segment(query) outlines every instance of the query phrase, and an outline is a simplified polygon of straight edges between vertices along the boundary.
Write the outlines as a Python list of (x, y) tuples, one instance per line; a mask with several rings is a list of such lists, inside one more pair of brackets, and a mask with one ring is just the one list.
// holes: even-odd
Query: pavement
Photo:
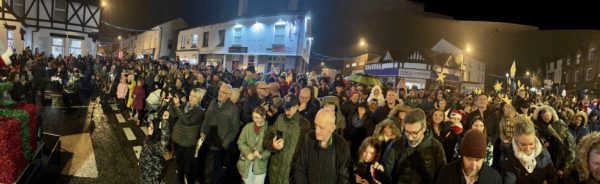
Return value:
[[(100, 105), (99, 98), (84, 98), (83, 104), (68, 109), (56, 104), (62, 98), (58, 95), (46, 94), (47, 98), (54, 103), (39, 107), (43, 125), (43, 132), (60, 135), (61, 146), (59, 163), (49, 165), (44, 171), (37, 183), (140, 183), (138, 160), (146, 134), (146, 127), (137, 126), (134, 121), (126, 121), (129, 115), (120, 112), (115, 104)], [(168, 164), (164, 183), (176, 183), (175, 163), (173, 158)]]

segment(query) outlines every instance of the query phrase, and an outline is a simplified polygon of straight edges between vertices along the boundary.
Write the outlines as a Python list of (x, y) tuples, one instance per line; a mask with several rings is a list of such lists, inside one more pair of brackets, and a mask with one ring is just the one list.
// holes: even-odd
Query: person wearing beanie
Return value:
[(453, 161), (441, 168), (438, 176), (436, 179), (436, 184), (447, 183), (467, 183), (465, 184), (481, 183), (498, 184), (502, 183), (502, 179), (499, 173), (484, 163), (484, 159), (487, 153), (487, 138), (486, 134), (478, 130), (470, 130), (466, 132), (460, 145), (460, 151), (461, 159)]

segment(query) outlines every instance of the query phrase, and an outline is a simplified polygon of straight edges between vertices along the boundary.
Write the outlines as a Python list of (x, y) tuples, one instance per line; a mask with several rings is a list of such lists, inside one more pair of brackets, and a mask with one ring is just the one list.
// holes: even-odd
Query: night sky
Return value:
[[(600, 34), (596, 31), (550, 30), (539, 31), (537, 27), (505, 23), (455, 20), (451, 17), (425, 12), (422, 4), (403, 0), (300, 0), (299, 11), (306, 12), (310, 11), (314, 21), (313, 26), (314, 41), (313, 52), (335, 57), (354, 57), (363, 51), (358, 45), (360, 38), (364, 38), (369, 45), (368, 49), (370, 53), (383, 54), (385, 50), (394, 49), (430, 48), (442, 38), (464, 49), (468, 43), (473, 51), (471, 56), (487, 64), (487, 72), (502, 75), (507, 71), (513, 60), (517, 61), (519, 73), (525, 73), (525, 70), (537, 68), (542, 61), (550, 61), (583, 46), (593, 38), (598, 38)], [(134, 29), (147, 29), (177, 17), (183, 17), (190, 26), (196, 26), (226, 21), (237, 17), (238, 0), (106, 0), (109, 5), (102, 14), (103, 20), (112, 24)], [(287, 12), (287, 1), (279, 0), (249, 0), (248, 16)], [(114, 42), (118, 34), (126, 37), (129, 33), (101, 25), (101, 41)], [(485, 82), (490, 83), (490, 77)]]

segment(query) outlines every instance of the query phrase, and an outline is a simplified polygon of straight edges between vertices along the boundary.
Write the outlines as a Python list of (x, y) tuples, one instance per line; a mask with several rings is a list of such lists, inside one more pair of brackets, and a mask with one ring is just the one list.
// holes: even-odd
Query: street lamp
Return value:
[(101, 7), (106, 7), (107, 5), (107, 4), (104, 0), (101, 4)]
[(361, 37), (360, 43), (359, 43), (361, 47), (365, 49), (365, 53), (368, 53), (368, 45), (363, 37), (362, 39)]
[(118, 40), (122, 40), (122, 38), (119, 34), (118, 39)]

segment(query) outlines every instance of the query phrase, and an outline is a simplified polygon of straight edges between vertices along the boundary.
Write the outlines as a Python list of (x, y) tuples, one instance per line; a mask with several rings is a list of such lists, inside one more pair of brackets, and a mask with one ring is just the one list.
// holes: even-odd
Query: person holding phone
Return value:
[(267, 113), (262, 107), (256, 107), (253, 111), (252, 115), (253, 123), (248, 123), (243, 128), (237, 143), (240, 153), (239, 161), (237, 163), (237, 168), (245, 184), (264, 183), (266, 175), (268, 160), (271, 154), (271, 152), (263, 147), (263, 140), (267, 131), (266, 120)]
[(286, 110), (284, 114), (279, 115), (274, 124), (268, 128), (267, 134), (262, 145), (273, 153), (269, 161), (268, 170), (270, 183), (274, 184), (293, 183), (293, 177), (291, 177), (293, 163), (301, 146), (304, 135), (309, 131), (311, 126), (309, 121), (297, 113), (299, 102), (298, 98), (294, 94), (286, 97), (283, 107)]

